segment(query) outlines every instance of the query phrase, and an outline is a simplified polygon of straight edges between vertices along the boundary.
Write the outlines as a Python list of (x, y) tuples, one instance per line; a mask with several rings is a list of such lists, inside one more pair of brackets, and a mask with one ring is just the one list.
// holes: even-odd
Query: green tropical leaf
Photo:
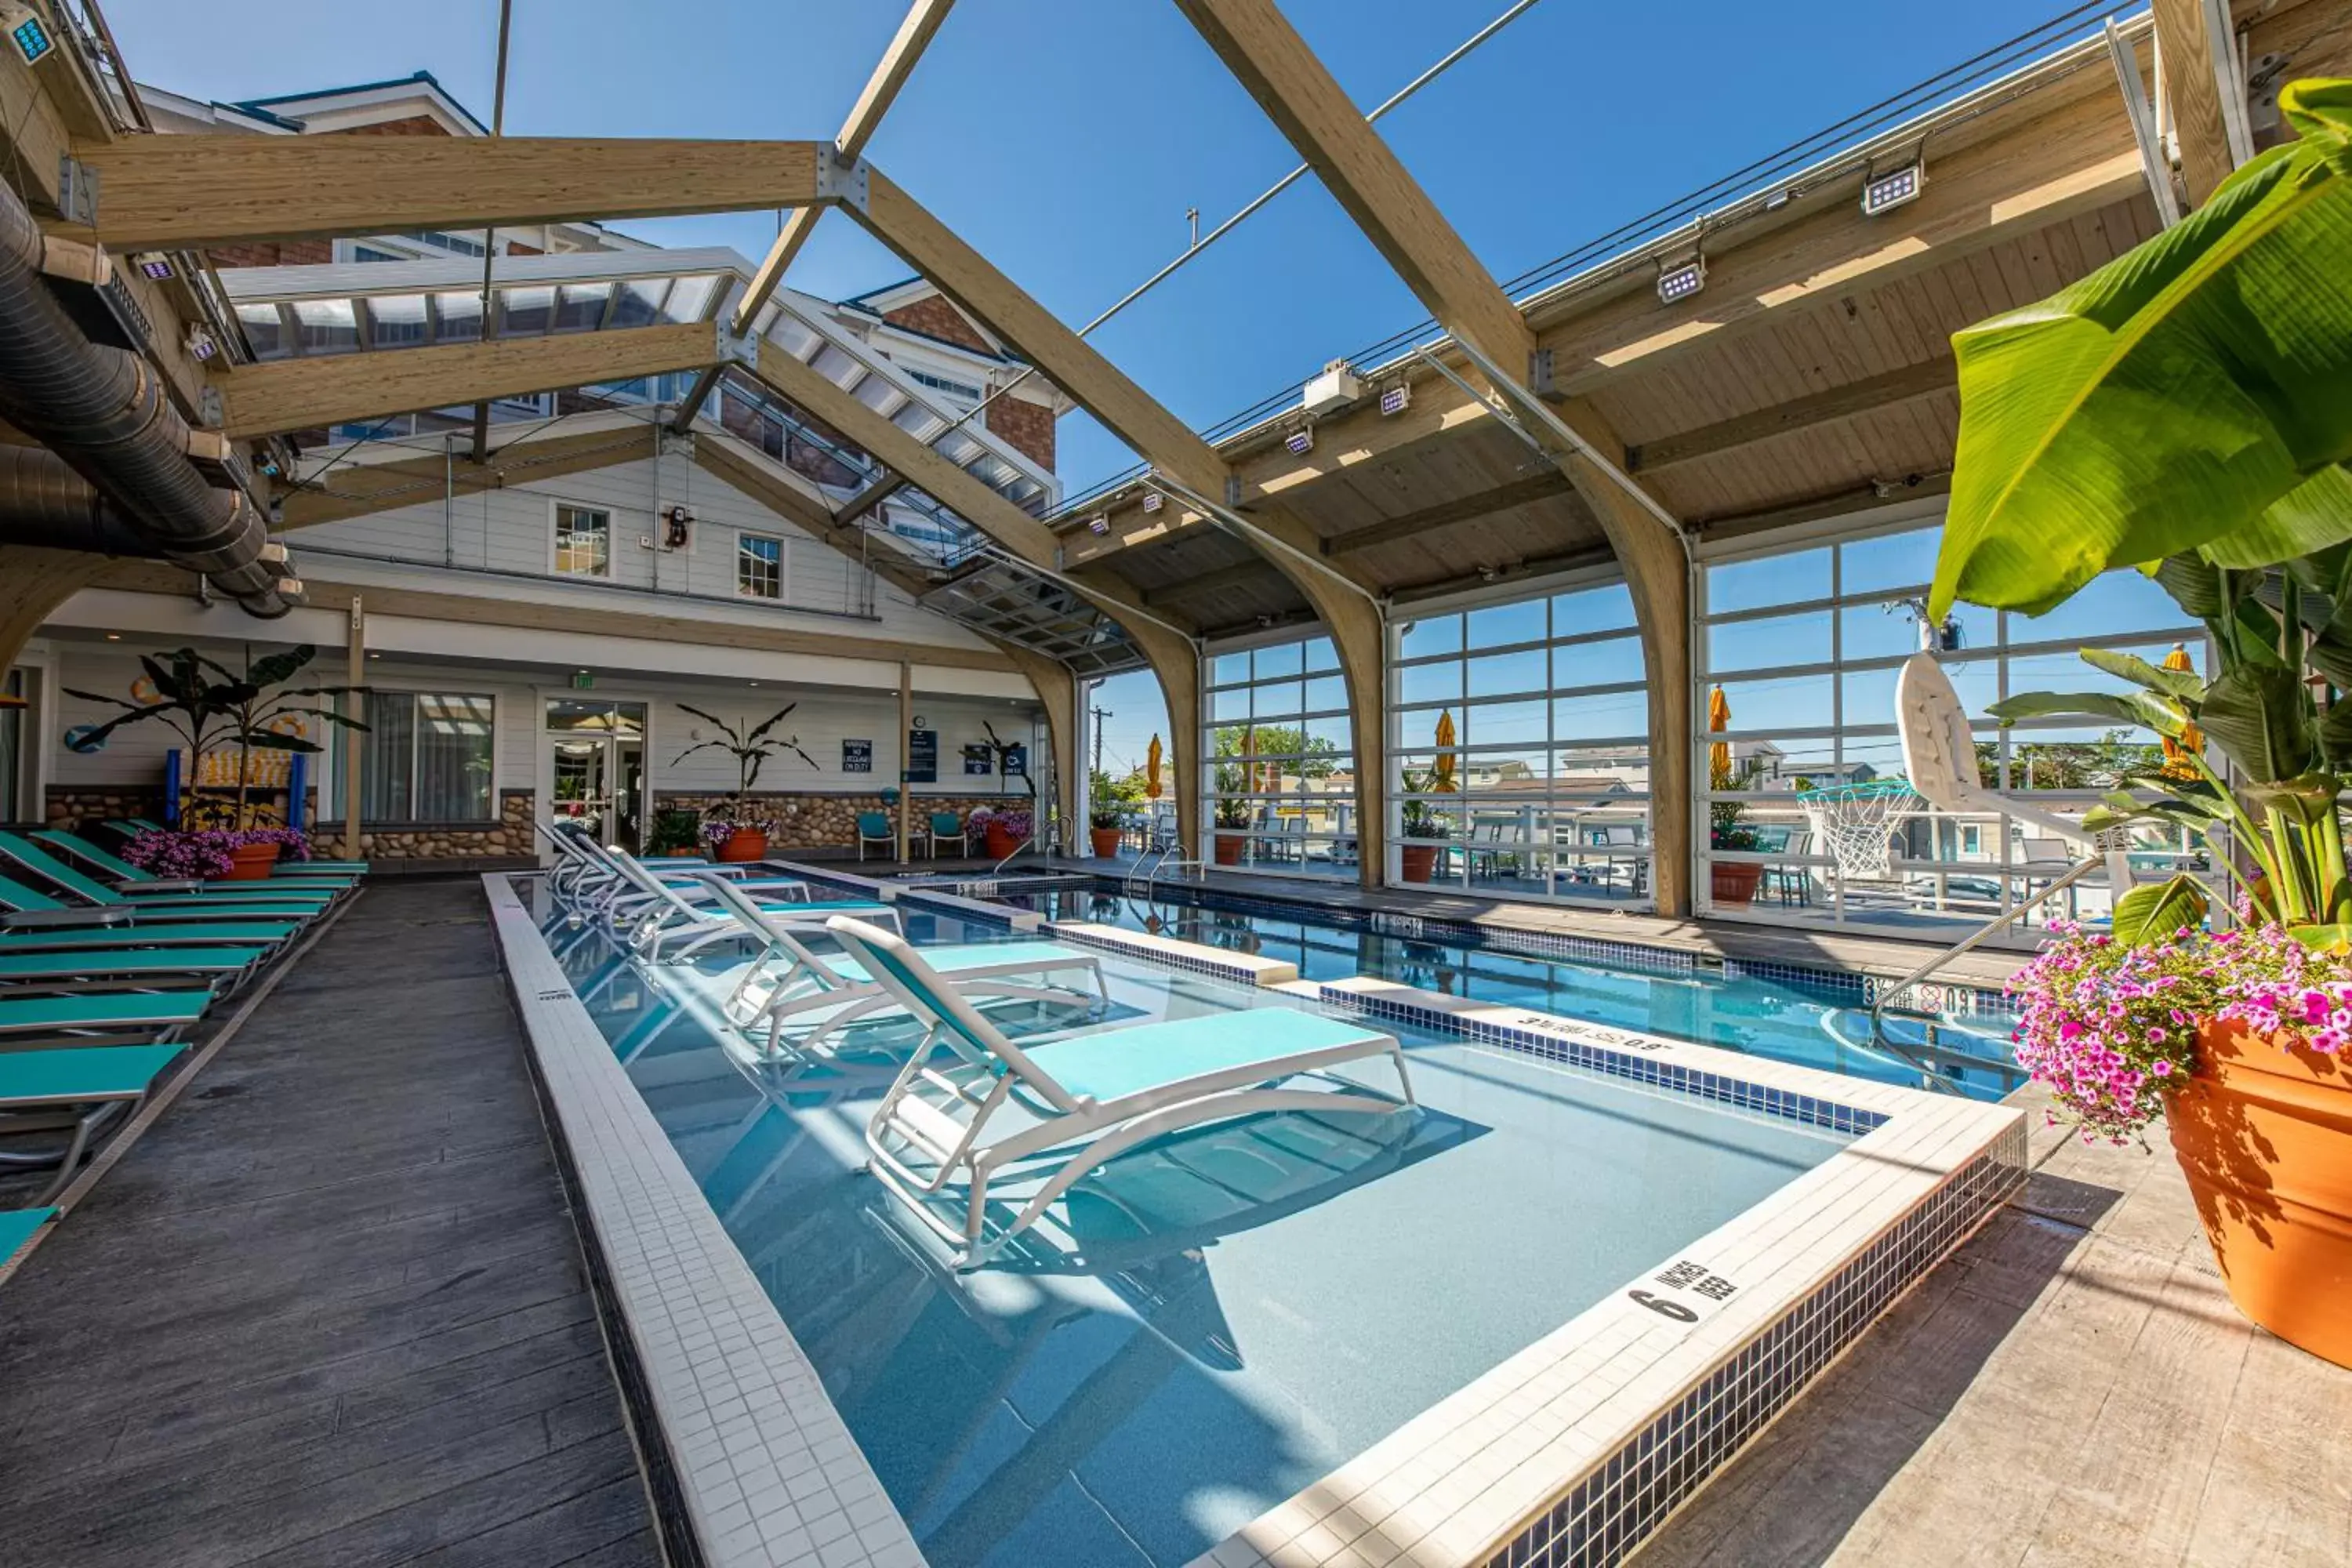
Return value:
[(2340, 701), (2326, 712), (2317, 728), (2317, 741), (2323, 758), (2330, 767), (2340, 771), (2352, 770), (2352, 701)]
[(2311, 771), (2317, 759), (2310, 698), (2296, 671), (2274, 665), (2246, 665), (2229, 669), (2212, 683), (2199, 717), (2206, 734), (2254, 784), (2292, 779)]
[(2335, 923), (2305, 925), (2289, 928), (2288, 935), (2304, 945), (2318, 951), (2342, 952), (2352, 948), (2352, 924)]
[(315, 753), (323, 750), (319, 745), (302, 737), (274, 732), (260, 732), (241, 737), (243, 743), (256, 749), (307, 753)]
[(2179, 872), (2163, 883), (2134, 888), (2115, 902), (2111, 923), (2112, 937), (2119, 943), (2136, 947), (2166, 939), (2184, 929), (2193, 929), (2202, 924), (2210, 905), (2203, 887), (2188, 874)]
[(2194, 702), (2204, 696), (2206, 682), (2193, 672), (2170, 670), (2136, 657), (2100, 648), (2087, 647), (2079, 650), (2080, 657), (2094, 668), (2161, 695)]
[(787, 705), (771, 716), (750, 732), (744, 739), (744, 744), (748, 746), (758, 742), (797, 707), (797, 702)]
[(707, 711), (681, 702), (677, 705), (685, 712), (716, 726), (722, 731), (730, 745), (739, 745), (742, 743), (742, 739), (736, 726)]
[(2180, 738), (2188, 720), (2178, 706), (2168, 700), (2135, 693), (2036, 693), (2019, 694), (1991, 704), (1986, 711), (2006, 726), (2028, 719), (2056, 717), (2109, 719), (2148, 729), (2170, 739)]
[(2250, 783), (2242, 787), (2246, 796), (2263, 809), (2278, 811), (2290, 821), (2307, 826), (2333, 819), (2342, 786), (2333, 773), (2318, 772), (2269, 783)]
[(312, 660), (317, 651), (314, 646), (304, 645), (285, 652), (269, 656), (249, 664), (247, 678), (248, 683), (262, 688), (277, 686), (290, 679)]
[(65, 689), (66, 694), (87, 701), (110, 704), (125, 710), (133, 714), (159, 711), (158, 705), (139, 704), (120, 697), (72, 689)]
[(2199, 554), (2215, 565), (2235, 568), (2260, 568), (2332, 548), (2352, 539), (2352, 472), (2338, 463), (2319, 469), (2253, 517), (2200, 547)]
[(1930, 606), (1940, 616), (1955, 599), (2037, 613), (2053, 606), (2101, 572), (2203, 547), (2252, 522), (2322, 468), (2352, 458), (2352, 178), (2340, 164), (2352, 83), (2302, 81), (2284, 89), (2280, 101), (2303, 139), (2262, 154), (2235, 174), (2191, 216), (2047, 300), (1955, 334), (1962, 412), (1952, 491)]

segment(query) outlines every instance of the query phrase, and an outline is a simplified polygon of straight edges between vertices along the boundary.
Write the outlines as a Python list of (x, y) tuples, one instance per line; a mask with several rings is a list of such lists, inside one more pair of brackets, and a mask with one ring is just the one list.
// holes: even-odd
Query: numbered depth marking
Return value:
[(1685, 1325), (1696, 1324), (1720, 1309), (1738, 1290), (1738, 1285), (1698, 1261), (1684, 1258), (1668, 1266), (1642, 1286), (1627, 1290), (1629, 1300), (1661, 1317)]
[(1547, 1035), (1590, 1046), (1644, 1052), (1654, 1052), (1667, 1049), (1671, 1042), (1656, 1037), (1597, 1027), (1570, 1026), (1555, 1018), (1541, 1015), (1524, 1015), (1514, 1020), (1510, 1026)]

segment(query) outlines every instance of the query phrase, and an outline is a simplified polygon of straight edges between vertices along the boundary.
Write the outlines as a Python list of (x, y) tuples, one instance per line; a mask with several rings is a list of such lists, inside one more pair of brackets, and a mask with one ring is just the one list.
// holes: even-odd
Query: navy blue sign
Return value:
[(866, 773), (872, 771), (872, 742), (868, 740), (856, 740), (845, 739), (842, 742), (842, 771), (845, 773)]
[(908, 761), (902, 783), (937, 783), (939, 738), (936, 731), (917, 729), (909, 731)]

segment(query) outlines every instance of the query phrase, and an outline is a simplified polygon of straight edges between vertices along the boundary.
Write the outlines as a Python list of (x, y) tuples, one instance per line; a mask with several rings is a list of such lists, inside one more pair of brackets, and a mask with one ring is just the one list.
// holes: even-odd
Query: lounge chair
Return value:
[(240, 906), (216, 913), (198, 913), (192, 920), (170, 910), (153, 911), (147, 906), (125, 903), (103, 906), (70, 905), (5, 877), (0, 879), (0, 951), (29, 951), (37, 944), (47, 950), (89, 947), (275, 943), (299, 931), (310, 911), (284, 918)]
[[(152, 882), (150, 873), (78, 837), (57, 830), (38, 830), (27, 836), (42, 848), (89, 868), (92, 873), (120, 888)], [(298, 886), (307, 889), (314, 883), (338, 896), (357, 886), (361, 872), (328, 868), (310, 875)], [(201, 884), (207, 890), (248, 891), (266, 896), (290, 890), (284, 887), (247, 882)], [(273, 871), (272, 881), (281, 881), (290, 866), (304, 863), (282, 862)]]
[(173, 983), (214, 988), (238, 982), (270, 952), (266, 946), (220, 946), (175, 950), (162, 948), (122, 948), (60, 952), (22, 952), (6, 942), (0, 942), (0, 999), (34, 990), (121, 989)]
[[(786, 1024), (805, 1020), (811, 1026), (790, 1038), (790, 1050), (803, 1057), (847, 1025), (900, 1004), (852, 956), (814, 952), (789, 927), (789, 908), (782, 919), (722, 880), (709, 884), (717, 901), (763, 942), (762, 951), (740, 977), (722, 1007), (728, 1020), (751, 1037), (764, 1029), (764, 1050), (771, 1058), (786, 1054)], [(1109, 1004), (1097, 956), (1045, 941), (942, 946), (926, 949), (924, 959), (964, 996), (1004, 997), (1044, 1002)], [(1093, 994), (1042, 981), (1055, 973), (1083, 973), (1091, 979)]]
[(618, 848), (586, 841), (577, 848), (596, 866), (600, 882), (579, 882), (569, 900), (575, 913), (609, 920), (615, 928), (628, 928), (645, 914), (655, 900), (619, 864), (622, 857), (692, 903), (707, 900), (709, 879), (722, 879), (775, 900), (807, 900), (810, 891), (807, 882), (798, 878), (753, 876), (756, 865), (750, 863), (680, 866), (641, 860)]
[[(617, 871), (640, 892), (648, 895), (625, 933), (631, 949), (656, 962), (681, 960), (714, 942), (757, 936), (733, 914), (697, 901), (688, 892), (652, 875), (635, 858), (611, 847), (601, 847)], [(814, 923), (834, 914), (852, 914), (899, 923), (898, 912), (889, 904), (860, 900), (761, 901), (758, 907), (780, 917)], [(699, 890), (708, 897), (708, 884)]]
[(86, 1037), (135, 1037), (142, 1043), (160, 1040), (199, 1021), (213, 997), (209, 988), (167, 990), (80, 992), (59, 994), (18, 994), (0, 989), (0, 1040), (11, 1047), (28, 1041), (65, 1041)]
[(238, 884), (178, 880), (145, 880), (110, 887), (71, 868), (20, 835), (0, 833), (0, 856), (73, 897), (98, 907), (128, 906), (142, 919), (208, 919), (270, 916), (307, 920), (324, 910), (336, 898), (335, 889), (257, 883)]
[(186, 1047), (177, 1043), (137, 1046), (98, 1046), (0, 1052), (0, 1134), (71, 1129), (71, 1137), (61, 1150), (34, 1151), (0, 1147), (0, 1165), (37, 1168), (55, 1165), (59, 1173), (51, 1185), (34, 1201), (37, 1205), (48, 1204), (71, 1182), (94, 1134), (144, 1098), (157, 1079)]
[(30, 1209), (0, 1211), (0, 1268), (12, 1261), (32, 1237), (57, 1213), (53, 1207), (43, 1206)]
[[(851, 919), (835, 916), (826, 928), (929, 1031), (873, 1114), (866, 1133), (871, 1172), (933, 1232), (961, 1248), (954, 1266), (973, 1268), (1033, 1224), (1074, 1184), (1109, 1158), (1167, 1133), (1206, 1123), (1275, 1111), (1391, 1113), (1415, 1104), (1402, 1047), (1394, 1037), (1318, 1014), (1276, 1006), (1096, 1031), (1016, 1047), (900, 937)], [(1287, 1079), (1382, 1056), (1393, 1064), (1402, 1092), (1402, 1102), (1360, 1093), (1267, 1087)], [(989, 1181), (1017, 1166), (1025, 1173), (1050, 1174), (1008, 1224), (986, 1233)], [(959, 1232), (925, 1202), (951, 1186), (962, 1188), (964, 1224)], [(992, 1123), (1015, 1100), (1025, 1115), (1000, 1136), (992, 1136)], [(959, 1060), (945, 1068), (932, 1066), (933, 1046), (947, 1047)]]

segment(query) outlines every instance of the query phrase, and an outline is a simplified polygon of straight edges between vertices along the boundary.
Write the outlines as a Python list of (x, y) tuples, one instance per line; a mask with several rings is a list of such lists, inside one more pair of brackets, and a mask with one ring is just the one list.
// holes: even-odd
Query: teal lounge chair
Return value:
[[(615, 847), (595, 847), (616, 872), (647, 898), (626, 930), (630, 946), (640, 954), (656, 962), (681, 960), (714, 942), (756, 936), (732, 914), (698, 900), (688, 892), (652, 874), (640, 860)], [(834, 914), (850, 914), (898, 925), (898, 911), (888, 904), (863, 900), (762, 901), (759, 907), (780, 919), (814, 924)]]
[(44, 1206), (24, 1210), (0, 1211), (0, 1268), (4, 1268), (15, 1258), (34, 1236), (57, 1213), (53, 1207)]
[(12, 1047), (26, 1040), (68, 1040), (81, 1037), (136, 1037), (141, 1043), (155, 1041), (199, 1021), (213, 998), (208, 988), (171, 990), (89, 992), (20, 995), (0, 989), (0, 1040)]
[[(1071, 1185), (1111, 1157), (1171, 1131), (1222, 1121), (1276, 1111), (1391, 1113), (1415, 1104), (1403, 1055), (1396, 1038), (1318, 1014), (1275, 1005), (1091, 1032), (1016, 1047), (899, 936), (837, 916), (826, 923), (845, 949), (929, 1029), (867, 1123), (868, 1169), (932, 1232), (959, 1247), (955, 1267), (974, 1268), (1039, 1219)], [(1358, 1085), (1315, 1090), (1271, 1086), (1379, 1056), (1391, 1061), (1402, 1090), (1402, 1101), (1353, 1091)], [(991, 1234), (986, 1230), (988, 1184), (1015, 1167), (1044, 1182), (1008, 1223)], [(953, 1186), (961, 1189), (963, 1227), (950, 1226), (926, 1201)], [(998, 1135), (992, 1123), (1017, 1100), (1016, 1125)], [(944, 1046), (958, 1059), (948, 1067), (933, 1065), (934, 1046)]]
[(71, 1129), (71, 1137), (61, 1150), (0, 1149), (0, 1164), (36, 1168), (58, 1166), (57, 1180), (35, 1200), (36, 1205), (50, 1203), (74, 1177), (93, 1136), (143, 1099), (170, 1064), (187, 1047), (178, 1043), (146, 1046), (103, 1046), (0, 1052), (0, 1132), (9, 1133)]
[(323, 910), (335, 898), (334, 889), (244, 884), (254, 891), (214, 891), (215, 884), (176, 881), (142, 882), (112, 889), (72, 868), (18, 834), (0, 833), (0, 856), (74, 898), (100, 908), (128, 907), (139, 920), (284, 918), (307, 921)]
[[(150, 874), (83, 838), (57, 830), (38, 830), (28, 836), (42, 848), (89, 868), (98, 876), (120, 887), (148, 882)], [(333, 889), (340, 894), (357, 883), (362, 873), (331, 868), (316, 874), (316, 882)], [(287, 889), (257, 888), (255, 884), (202, 883), (206, 889), (273, 893)], [(281, 862), (273, 874), (283, 874), (293, 862)]]
[[(845, 954), (817, 953), (798, 938), (783, 917), (777, 917), (721, 879), (709, 883), (711, 895), (762, 943), (762, 950), (740, 977), (721, 1008), (730, 1022), (753, 1037), (763, 1032), (767, 1057), (785, 1055), (787, 1024), (803, 1024), (789, 1041), (792, 1052), (804, 1056), (851, 1023), (899, 1005), (856, 960)], [(1034, 941), (938, 946), (924, 951), (924, 959), (963, 995), (1108, 1006), (1107, 988), (1097, 955), (1057, 943)], [(1049, 980), (1055, 975), (1085, 976), (1091, 984), (1091, 994)]]
[(58, 952), (24, 952), (0, 942), (0, 999), (36, 989), (58, 990), (129, 989), (143, 985), (201, 985), (212, 990), (239, 981), (270, 952), (267, 947), (226, 945), (190, 949), (127, 948)]
[(168, 913), (142, 919), (142, 906), (124, 904), (102, 907), (70, 905), (0, 876), (0, 952), (57, 951), (169, 946), (275, 944), (303, 929), (297, 920), (247, 919), (248, 910), (200, 922), (173, 919)]

